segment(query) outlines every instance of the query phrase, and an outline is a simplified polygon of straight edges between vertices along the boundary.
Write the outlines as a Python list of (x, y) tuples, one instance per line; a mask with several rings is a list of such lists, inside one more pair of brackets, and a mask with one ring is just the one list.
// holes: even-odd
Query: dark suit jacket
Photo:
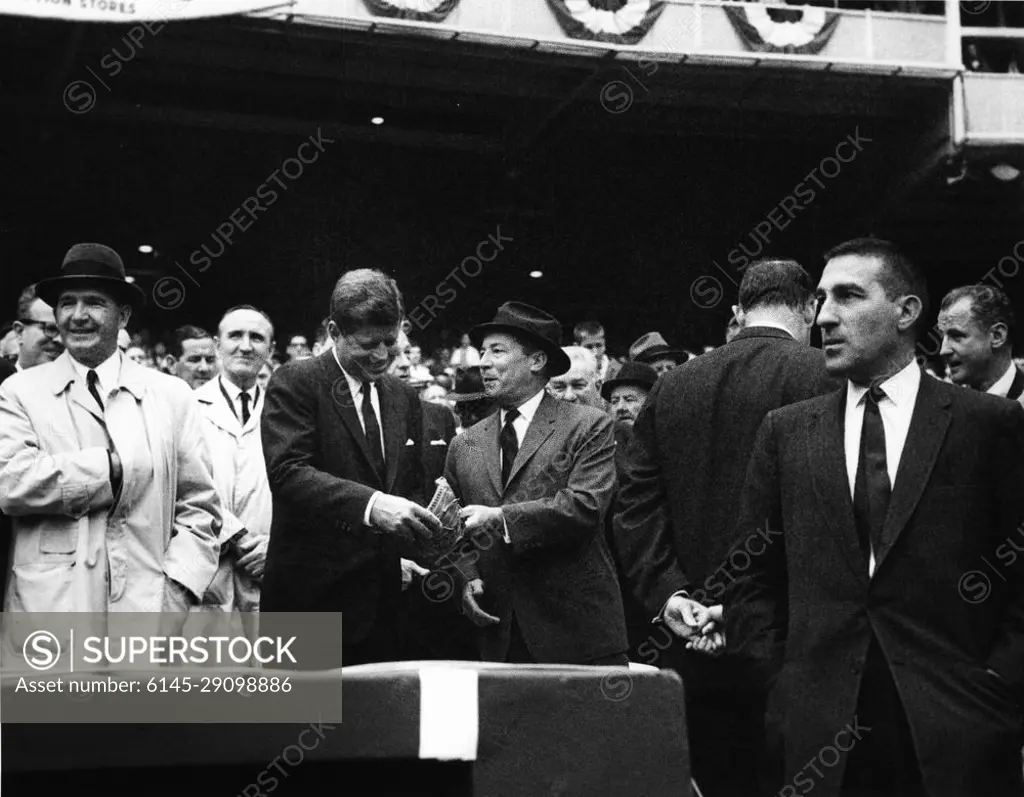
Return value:
[[(775, 679), (788, 782), (854, 718), (863, 666), (874, 633), (903, 703), (927, 791), (931, 796), (1020, 794), (1021, 715), (1015, 702), (1024, 688), (1024, 559), (1016, 551), (1024, 549), (1024, 409), (1003, 399), (946, 384), (923, 375), (892, 495), (872, 578), (856, 532), (844, 454), (845, 389), (769, 413), (760, 429), (743, 491), (737, 540), (759, 539), (727, 592), (725, 607), (728, 645), (758, 662), (767, 680)], [(815, 782), (815, 794), (838, 795), (846, 759)], [(1002, 675), (1004, 683), (985, 671), (988, 667)]]
[(262, 612), (344, 611), (344, 641), (357, 642), (365, 637), (376, 623), (393, 623), (401, 588), (400, 551), (396, 541), (363, 525), (363, 516), (369, 500), (376, 489), (422, 501), (421, 406), (415, 391), (390, 375), (378, 381), (387, 472), (382, 479), (371, 466), (365, 437), (346, 380), (330, 349), (317, 357), (293, 362), (279, 368), (268, 385), (261, 424), (262, 443), (273, 500), (273, 517), (261, 599)]
[(616, 484), (612, 420), (607, 415), (591, 407), (558, 401), (545, 394), (522, 442), (507, 487), (502, 490), (499, 441), (500, 413), (495, 413), (457, 436), (450, 447), (445, 475), (464, 505), (503, 506), (512, 545), (505, 544), (500, 534), (475, 534), (452, 555), (464, 577), (484, 579), (483, 608), (501, 619), (501, 624), (483, 629), (480, 635), (481, 656), (486, 660), (503, 661), (507, 658), (511, 617), (514, 612), (529, 651), (539, 663), (579, 663), (627, 651), (621, 596), (604, 531), (604, 521)]
[(456, 435), (455, 418), (451, 410), (440, 404), (421, 400), (423, 421), (422, 450), (424, 459), (423, 466), (424, 485), (422, 491), (425, 502), (429, 502), (436, 488), (435, 480), (444, 475), (444, 468), (450, 442)]
[(616, 547), (634, 592), (653, 618), (674, 592), (686, 588), (709, 603), (721, 603), (725, 585), (715, 574), (732, 541), (740, 492), (757, 430), (768, 411), (827, 392), (838, 384), (826, 374), (823, 353), (798, 342), (780, 328), (754, 327), (742, 330), (729, 344), (693, 359), (663, 376), (649, 395), (633, 428), (634, 442), (627, 450), (614, 525)]

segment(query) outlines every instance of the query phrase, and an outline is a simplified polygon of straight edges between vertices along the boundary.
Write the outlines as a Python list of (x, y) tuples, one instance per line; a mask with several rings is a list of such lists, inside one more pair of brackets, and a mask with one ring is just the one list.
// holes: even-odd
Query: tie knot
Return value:
[(514, 408), (507, 412), (505, 420), (505, 425), (512, 424), (519, 416), (520, 418), (520, 413), (518, 409)]
[(92, 387), (98, 383), (98, 375), (95, 370), (91, 369), (87, 373), (87, 384)]
[(877, 405), (882, 399), (886, 397), (886, 393), (885, 392), (878, 383), (873, 383), (869, 388), (867, 395), (871, 401)]

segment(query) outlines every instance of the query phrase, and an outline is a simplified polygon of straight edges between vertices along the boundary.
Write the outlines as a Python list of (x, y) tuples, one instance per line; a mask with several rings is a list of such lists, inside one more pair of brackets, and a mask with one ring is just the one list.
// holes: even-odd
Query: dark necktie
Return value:
[(512, 409), (507, 412), (505, 421), (500, 433), (499, 439), (502, 456), (502, 482), (503, 486), (507, 485), (512, 468), (519, 448), (517, 435), (512, 423), (521, 415), (517, 409)]
[(373, 381), (364, 381), (362, 385), (362, 412), (366, 437), (370, 455), (371, 463), (382, 479), (385, 473), (383, 452), (381, 448), (379, 423), (371, 401), (371, 392)]
[(87, 373), (87, 383), (88, 389), (97, 403), (101, 411), (104, 411), (104, 404), (100, 396), (97, 386), (98, 380), (98, 376), (95, 370), (90, 369)]
[(854, 511), (856, 528), (859, 536), (862, 550), (868, 558), (872, 549), (877, 553), (881, 546), (883, 528), (891, 494), (891, 485), (888, 474), (884, 428), (878, 404), (885, 394), (879, 386), (875, 385), (867, 393), (864, 402), (864, 414), (859, 457), (854, 489)]
[(246, 391), (242, 391), (240, 395), (242, 411), (242, 422), (243, 426), (247, 424), (250, 416), (249, 405), (250, 396)]

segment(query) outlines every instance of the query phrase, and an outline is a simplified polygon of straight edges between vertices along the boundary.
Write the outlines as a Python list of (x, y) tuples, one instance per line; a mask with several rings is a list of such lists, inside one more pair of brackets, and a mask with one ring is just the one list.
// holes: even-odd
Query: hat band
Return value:
[(124, 275), (114, 267), (109, 264), (98, 261), (84, 260), (78, 260), (65, 264), (61, 276), (68, 277), (102, 277), (109, 278), (124, 279)]

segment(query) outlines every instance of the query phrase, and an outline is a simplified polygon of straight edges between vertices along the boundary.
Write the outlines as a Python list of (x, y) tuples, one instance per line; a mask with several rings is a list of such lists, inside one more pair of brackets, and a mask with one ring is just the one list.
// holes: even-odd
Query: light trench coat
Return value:
[[(220, 377), (215, 377), (195, 390), (204, 421), (204, 434), (213, 465), (213, 475), (223, 509), (223, 525), (219, 540), (223, 544), (244, 528), (248, 537), (269, 537), (272, 513), (272, 500), (262, 448), (260, 421), (264, 399), (263, 390), (244, 427), (229, 406), (219, 384)], [(253, 612), (258, 610), (261, 583), (247, 574), (238, 564), (233, 550), (223, 549), (218, 570), (207, 592), (200, 610), (211, 610)]]
[[(161, 612), (166, 577), (187, 587), (197, 598), (203, 596), (217, 569), (222, 511), (211, 473), (198, 404), (186, 382), (134, 363), (122, 355), (119, 382), (105, 397), (102, 413), (65, 352), (53, 362), (15, 374), (0, 385), (0, 510), (12, 517), (11, 575), (4, 599), (4, 612)], [(119, 496), (113, 496), (109, 475), (108, 448), (117, 451), (123, 466), (123, 484)]]

